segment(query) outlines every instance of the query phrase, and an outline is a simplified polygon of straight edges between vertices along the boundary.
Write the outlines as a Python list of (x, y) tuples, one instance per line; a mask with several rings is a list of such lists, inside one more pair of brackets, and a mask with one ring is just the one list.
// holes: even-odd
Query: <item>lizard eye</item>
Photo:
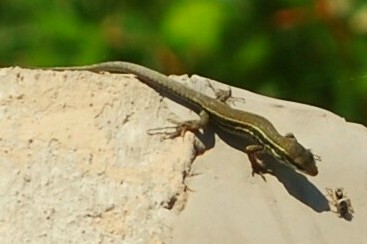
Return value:
[(296, 140), (296, 139), (293, 133), (288, 133), (284, 135), (286, 136), (284, 137), (288, 138)]

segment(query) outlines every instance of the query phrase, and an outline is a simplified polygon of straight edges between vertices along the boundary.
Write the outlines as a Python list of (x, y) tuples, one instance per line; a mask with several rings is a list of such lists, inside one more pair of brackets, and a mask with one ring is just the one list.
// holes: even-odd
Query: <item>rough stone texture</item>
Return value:
[[(166, 119), (168, 112), (158, 94), (130, 76), (112, 75), (100, 75), (87, 72), (61, 72), (26, 70), (15, 68), (1, 69), (0, 82), (0, 172), (1, 176), (0, 193), (0, 243), (7, 243), (108, 243), (112, 242), (137, 243), (158, 243), (170, 240), (171, 232), (172, 210), (182, 208), (186, 196), (183, 175), (190, 167), (193, 157), (192, 144), (189, 139), (160, 142), (160, 137), (147, 135), (147, 129), (167, 125)], [(174, 209), (168, 210), (174, 205)]]
[[(330, 112), (309, 106), (269, 98), (233, 88), (234, 96), (245, 97), (245, 103), (238, 102), (233, 106), (260, 114), (271, 120), (281, 133), (293, 132), (299, 141), (323, 159), (319, 164), (319, 175), (315, 177), (305, 176), (271, 160), (274, 175), (266, 174), (266, 183), (259, 177), (252, 177), (247, 156), (240, 150), (242, 142), (210, 128), (199, 143), (190, 132), (183, 138), (161, 141), (159, 135), (147, 135), (149, 129), (173, 125), (167, 119), (183, 120), (196, 117), (195, 113), (166, 98), (162, 99), (158, 93), (130, 75), (96, 74), (88, 72), (61, 72), (5, 68), (0, 71), (0, 243), (367, 243), (365, 231), (367, 211), (367, 130), (363, 126), (349, 123)], [(329, 211), (324, 187), (334, 187), (344, 186), (356, 211), (354, 219), (348, 221)], [(176, 79), (202, 92), (212, 94), (205, 79), (194, 75), (190, 80), (185, 76)], [(204, 144), (209, 150), (195, 158), (196, 150)], [(221, 85), (213, 82), (214, 87)]]

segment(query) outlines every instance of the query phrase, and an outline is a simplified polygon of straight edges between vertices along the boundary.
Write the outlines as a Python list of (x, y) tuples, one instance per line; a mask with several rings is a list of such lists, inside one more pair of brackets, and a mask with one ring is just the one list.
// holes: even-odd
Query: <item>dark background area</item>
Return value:
[(198, 74), (232, 85), (266, 95), (313, 105), (330, 110), (344, 117), (348, 120), (367, 124), (367, 3), (363, 0), (274, 0), (270, 1), (258, 0), (206, 0), (180, 0), (176, 1), (160, 0), (154, 1), (126, 0), (0, 0), (0, 66), (41, 66), (80, 65), (112, 60), (121, 60), (135, 62), (168, 74)]

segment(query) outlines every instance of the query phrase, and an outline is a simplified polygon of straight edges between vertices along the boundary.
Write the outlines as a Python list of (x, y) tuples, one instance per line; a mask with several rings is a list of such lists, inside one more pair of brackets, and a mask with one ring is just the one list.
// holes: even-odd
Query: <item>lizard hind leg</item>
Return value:
[[(151, 135), (159, 134), (163, 134), (163, 140), (168, 139), (173, 139), (177, 137), (184, 137), (185, 133), (188, 131), (194, 132), (194, 133), (203, 128), (206, 126), (209, 120), (209, 116), (207, 112), (203, 110), (199, 113), (200, 119), (196, 120), (189, 120), (181, 122), (173, 121), (175, 120), (171, 120), (169, 121), (177, 125), (159, 128), (152, 129), (148, 130), (148, 134)], [(166, 130), (171, 130), (169, 129), (173, 129), (173, 131), (168, 131)]]

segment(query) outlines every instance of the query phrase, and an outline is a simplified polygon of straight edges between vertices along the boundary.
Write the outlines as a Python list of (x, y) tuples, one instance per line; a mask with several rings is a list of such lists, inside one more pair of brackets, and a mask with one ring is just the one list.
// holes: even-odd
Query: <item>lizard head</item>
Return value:
[(311, 151), (311, 150), (304, 148), (301, 144), (297, 142), (296, 138), (291, 134), (288, 134), (285, 136), (288, 141), (288, 155), (290, 159), (291, 163), (291, 165), (300, 171), (311, 176), (316, 176), (318, 173), (318, 169), (316, 165), (316, 159), (318, 159)]
[(296, 150), (298, 151), (293, 157), (294, 166), (299, 170), (311, 176), (315, 176), (318, 174), (318, 170), (314, 156), (311, 151), (302, 147), (301, 151), (300, 149)]

